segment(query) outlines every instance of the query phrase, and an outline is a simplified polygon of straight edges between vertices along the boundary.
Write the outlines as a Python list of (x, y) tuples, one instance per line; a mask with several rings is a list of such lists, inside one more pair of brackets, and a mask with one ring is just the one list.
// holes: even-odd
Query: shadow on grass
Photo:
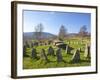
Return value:
[(68, 63), (64, 60), (63, 60), (59, 62), (57, 61), (49, 61), (49, 63), (57, 63), (55, 62), (60, 63), (62, 62), (66, 63)]
[(92, 61), (90, 60), (81, 60), (76, 62), (74, 61), (70, 61), (69, 64), (80, 63), (86, 62), (90, 63)]
[(23, 56), (25, 57), (30, 57), (30, 56), (26, 54), (26, 55)]

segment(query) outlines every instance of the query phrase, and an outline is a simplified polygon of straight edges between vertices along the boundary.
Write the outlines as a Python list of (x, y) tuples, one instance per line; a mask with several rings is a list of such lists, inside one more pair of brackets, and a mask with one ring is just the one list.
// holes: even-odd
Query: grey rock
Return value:
[(54, 49), (50, 46), (48, 49), (48, 54), (46, 55), (51, 55), (55, 56), (54, 51)]
[(56, 54), (57, 58), (57, 62), (62, 62), (63, 60), (61, 52), (61, 51), (60, 47), (58, 50), (57, 48)]
[(41, 58), (47, 62), (49, 61), (44, 49), (42, 49), (41, 52)]
[(35, 48), (33, 48), (32, 51), (32, 57), (33, 59), (37, 58), (37, 53)]
[(86, 44), (85, 49), (84, 57), (86, 58), (90, 58), (90, 46)]
[(80, 54), (79, 50), (76, 50), (73, 55), (72, 58), (72, 62), (74, 63), (78, 63), (80, 60)]

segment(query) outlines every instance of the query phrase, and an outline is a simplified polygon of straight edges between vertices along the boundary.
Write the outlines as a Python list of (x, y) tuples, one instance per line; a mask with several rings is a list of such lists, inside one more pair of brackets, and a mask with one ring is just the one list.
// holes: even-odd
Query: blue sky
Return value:
[(54, 34), (58, 34), (59, 32), (59, 28), (60, 30), (61, 25), (64, 25), (66, 28), (69, 34), (70, 33), (75, 33), (79, 32), (81, 26), (82, 27), (84, 25), (86, 25), (88, 33), (89, 31), (90, 33), (91, 21), (91, 14), (89, 13), (83, 13), (67, 12), (59, 12), (43, 11), (34, 11), (24, 10), (23, 13), (23, 31), (26, 32), (32, 32), (34, 31), (34, 27), (41, 23), (43, 24), (44, 30), (42, 31), (47, 32)]

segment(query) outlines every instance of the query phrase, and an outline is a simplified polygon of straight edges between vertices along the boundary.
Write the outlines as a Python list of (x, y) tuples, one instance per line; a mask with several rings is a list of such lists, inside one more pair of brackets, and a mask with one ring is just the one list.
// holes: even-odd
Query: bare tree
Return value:
[(84, 25), (80, 28), (79, 35), (79, 36), (84, 37), (88, 35), (86, 34), (88, 34), (86, 25)]
[(65, 38), (67, 34), (67, 30), (64, 25), (61, 25), (58, 36), (59, 38), (59, 39), (63, 40)]
[(42, 35), (43, 29), (44, 29), (42, 24), (41, 23), (39, 24), (34, 28), (35, 32), (35, 36), (37, 40), (41, 40), (42, 39)]

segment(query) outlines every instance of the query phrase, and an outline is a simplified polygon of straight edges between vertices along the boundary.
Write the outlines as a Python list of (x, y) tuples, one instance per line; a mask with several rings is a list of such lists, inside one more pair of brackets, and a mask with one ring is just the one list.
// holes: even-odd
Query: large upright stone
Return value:
[(26, 56), (26, 50), (27, 48), (25, 44), (23, 47), (23, 56)]
[(33, 41), (31, 44), (31, 48), (33, 48), (34, 44)]
[(34, 42), (34, 46), (38, 46), (39, 44), (39, 42)]
[(61, 52), (61, 51), (60, 47), (58, 50), (57, 48), (56, 54), (57, 58), (57, 62), (62, 62), (63, 60)]
[(66, 54), (68, 51), (68, 45), (66, 45)]
[(49, 45), (53, 42), (51, 40), (48, 40), (48, 45)]
[(35, 59), (37, 58), (37, 53), (35, 48), (33, 48), (32, 51), (32, 58)]
[(76, 50), (73, 55), (72, 60), (73, 63), (78, 63), (80, 60), (80, 54), (79, 50)]
[(69, 54), (71, 53), (71, 50), (69, 46), (67, 44), (66, 47), (66, 53)]
[(51, 55), (55, 56), (54, 51), (54, 49), (50, 46), (48, 49), (48, 54), (46, 55)]
[(44, 49), (42, 49), (41, 52), (41, 58), (47, 62), (49, 61)]
[(27, 40), (25, 43), (25, 44), (27, 48), (30, 48), (30, 46)]
[(81, 52), (82, 51), (81, 48), (79, 48), (77, 49)]
[(90, 58), (90, 46), (86, 44), (85, 49), (84, 57), (86, 58)]

